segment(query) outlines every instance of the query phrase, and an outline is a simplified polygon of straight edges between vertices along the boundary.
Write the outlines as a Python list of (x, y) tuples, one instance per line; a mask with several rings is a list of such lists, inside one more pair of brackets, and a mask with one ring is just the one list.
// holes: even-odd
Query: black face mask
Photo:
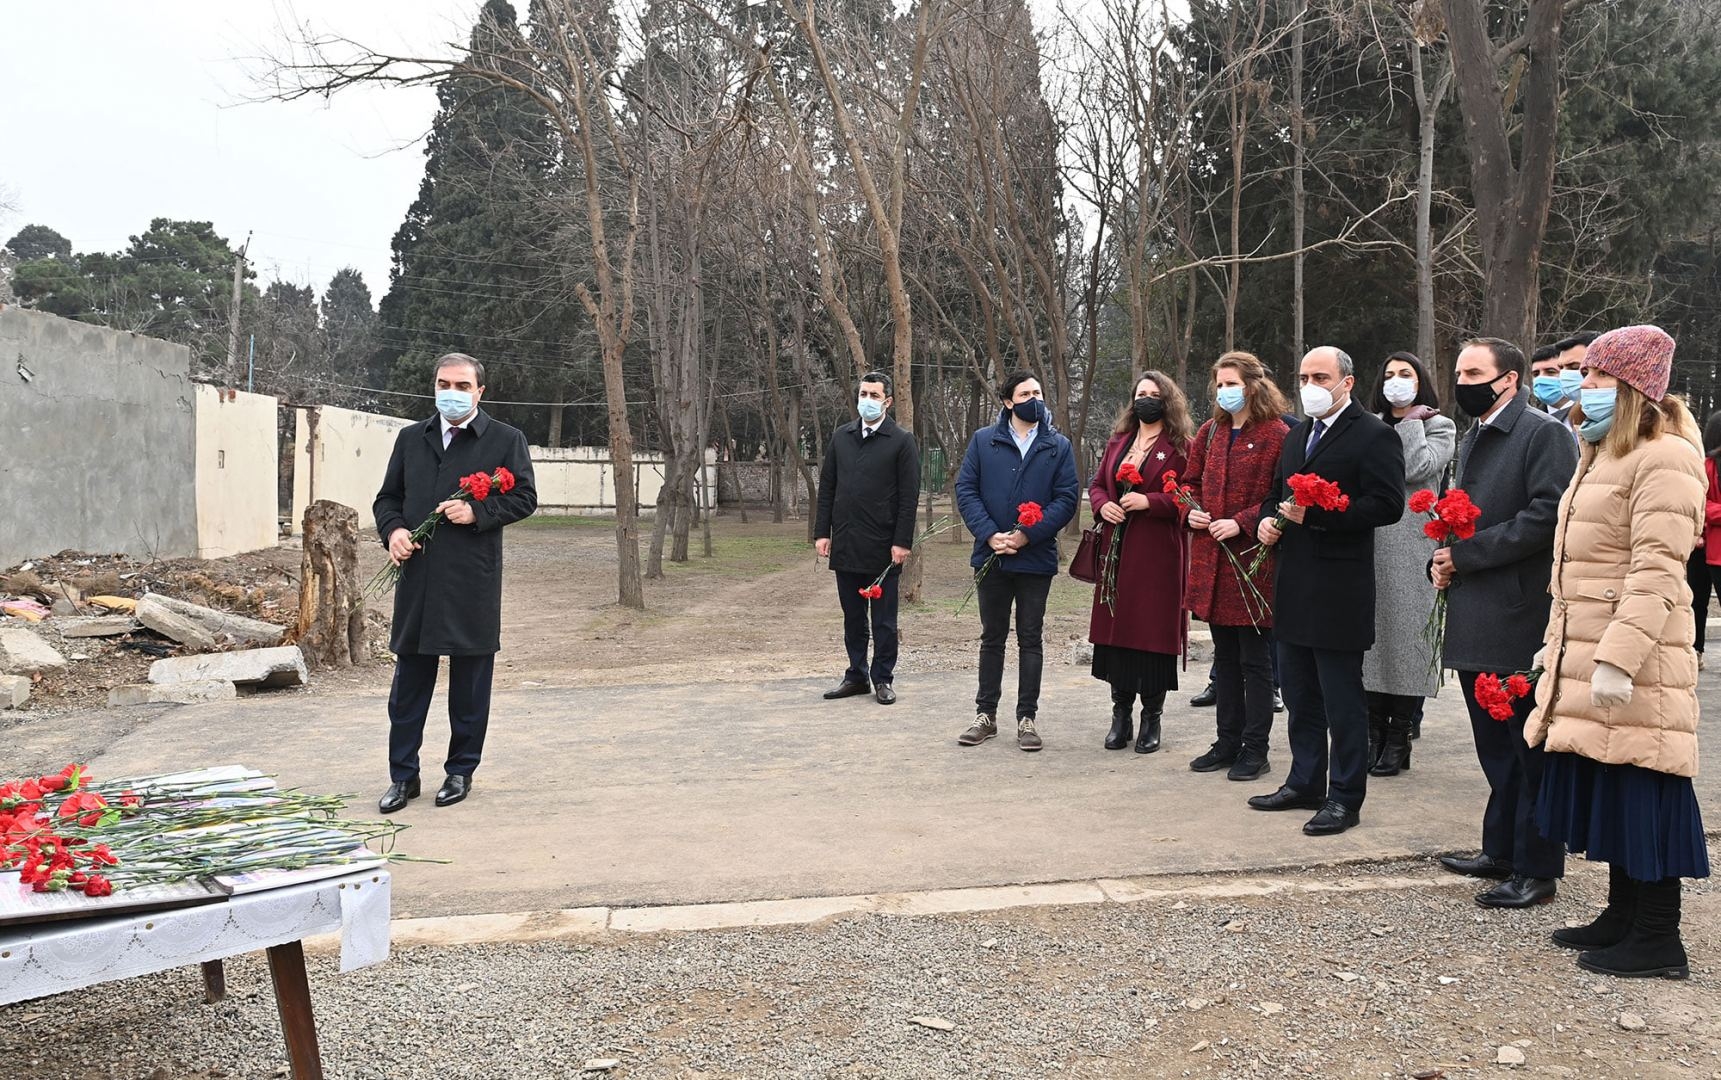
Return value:
[(1458, 406), (1466, 415), (1478, 419), (1488, 414), (1502, 396), (1502, 392), (1493, 389), (1494, 384), (1501, 380), (1497, 379), (1491, 382), (1475, 384), (1458, 384), (1455, 388), (1455, 399)]
[(1132, 410), (1135, 417), (1140, 423), (1150, 425), (1161, 421), (1165, 414), (1165, 407), (1162, 400), (1149, 396), (1134, 399)]
[(1042, 421), (1045, 414), (1043, 401), (1039, 399), (1030, 399), (1015, 404), (1011, 407), (1015, 417), (1026, 423), (1038, 423)]

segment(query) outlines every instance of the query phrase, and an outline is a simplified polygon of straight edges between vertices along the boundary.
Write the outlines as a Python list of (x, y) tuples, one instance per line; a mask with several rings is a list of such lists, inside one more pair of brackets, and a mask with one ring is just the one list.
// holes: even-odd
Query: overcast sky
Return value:
[(284, 43), (295, 21), (380, 46), (425, 49), (465, 37), (482, 0), (296, 0), (290, 5), (262, 0), (179, 0), (165, 5), (127, 0), (80, 2), (8, 4), (0, 28), (0, 185), (17, 211), (0, 217), (0, 244), (28, 222), (49, 225), (69, 237), (76, 251), (117, 250), (158, 216), (210, 221), (236, 248), (252, 230), (251, 258), (262, 282), (277, 276), (321, 290), (337, 268), (357, 266), (377, 300), (387, 288), (390, 240), (414, 197), (423, 172), (422, 137), (436, 109), (432, 89), (360, 88), (322, 101), (243, 103), (259, 94), (251, 76), (260, 66), (253, 58)]

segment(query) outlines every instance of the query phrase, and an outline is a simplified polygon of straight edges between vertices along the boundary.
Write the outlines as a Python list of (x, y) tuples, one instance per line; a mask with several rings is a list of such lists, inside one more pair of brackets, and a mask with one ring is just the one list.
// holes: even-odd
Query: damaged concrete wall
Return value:
[(187, 347), (12, 306), (0, 308), (0, 539), (0, 567), (68, 549), (146, 557), (185, 557), (197, 552), (198, 522), (195, 494), (195, 423), (189, 352)]
[(276, 398), (199, 384), (195, 389), (196, 496), (199, 558), (218, 558), (276, 546), (279, 531), (277, 500), (279, 453), (276, 434), (278, 402)]
[(361, 530), (374, 532), (372, 508), (399, 430), (414, 421), (327, 406), (296, 410), (294, 453), (292, 531), (296, 536), (302, 532), (304, 512), (313, 500), (326, 499), (352, 507), (359, 513)]

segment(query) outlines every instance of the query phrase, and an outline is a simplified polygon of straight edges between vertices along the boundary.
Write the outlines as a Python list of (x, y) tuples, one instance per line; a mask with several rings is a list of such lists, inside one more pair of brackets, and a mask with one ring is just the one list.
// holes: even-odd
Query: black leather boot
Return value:
[(1368, 709), (1368, 738), (1367, 761), (1371, 770), (1378, 761), (1385, 743), (1390, 707), (1384, 694), (1370, 693), (1367, 695)]
[(1411, 749), (1409, 737), (1410, 721), (1408, 717), (1394, 715), (1388, 721), (1384, 742), (1378, 759), (1369, 771), (1371, 776), (1382, 777), (1394, 776), (1410, 768)]
[(1688, 961), (1679, 933), (1681, 897), (1679, 878), (1668, 878), (1656, 883), (1639, 882), (1636, 887), (1637, 902), (1632, 925), (1621, 942), (1611, 947), (1580, 953), (1577, 961), (1581, 967), (1598, 973), (1629, 978), (1660, 977), (1682, 980), (1689, 977)]
[(1113, 687), (1112, 692), (1113, 707), (1111, 726), (1103, 746), (1109, 750), (1121, 750), (1129, 746), (1133, 733), (1133, 707), (1135, 695)]
[(1591, 924), (1583, 927), (1567, 927), (1553, 931), (1552, 938), (1555, 943), (1567, 948), (1586, 950), (1603, 949), (1617, 945), (1624, 939), (1634, 921), (1637, 899), (1637, 884), (1617, 865), (1610, 865), (1610, 874), (1607, 906)]
[(1165, 695), (1161, 693), (1150, 697), (1144, 694), (1140, 730), (1134, 748), (1137, 754), (1152, 754), (1161, 748), (1161, 724)]

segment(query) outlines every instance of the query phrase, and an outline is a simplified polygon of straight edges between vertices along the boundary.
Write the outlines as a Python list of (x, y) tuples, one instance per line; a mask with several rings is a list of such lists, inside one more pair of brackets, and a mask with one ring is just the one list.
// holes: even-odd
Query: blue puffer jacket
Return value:
[(975, 541), (971, 565), (978, 569), (992, 553), (987, 541), (996, 533), (1010, 531), (1017, 519), (1017, 507), (1024, 502), (1038, 502), (1045, 513), (1042, 522), (1024, 531), (1030, 543), (1016, 555), (1000, 558), (993, 571), (1051, 576), (1058, 573), (1057, 533), (1076, 515), (1079, 501), (1079, 480), (1070, 441), (1045, 418), (1024, 460), (1010, 429), (1011, 411), (1004, 409), (995, 425), (975, 432), (968, 445), (955, 486), (956, 505)]

